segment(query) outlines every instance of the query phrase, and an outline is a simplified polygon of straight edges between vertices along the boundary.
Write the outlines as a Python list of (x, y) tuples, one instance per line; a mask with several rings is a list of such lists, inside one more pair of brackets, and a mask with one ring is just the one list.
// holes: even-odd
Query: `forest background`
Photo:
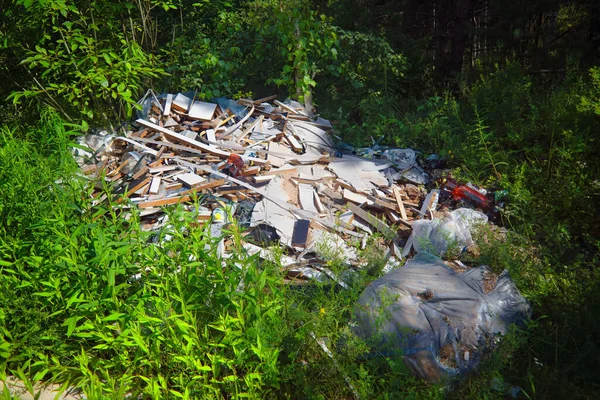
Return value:
[[(193, 0), (0, 0), (0, 116), (0, 378), (14, 374), (32, 386), (37, 380), (82, 388), (89, 398), (137, 396), (184, 398), (230, 397), (351, 398), (358, 392), (363, 398), (504, 398), (507, 388), (519, 386), (523, 398), (595, 398), (600, 390), (600, 271), (600, 158), (600, 4), (593, 0), (396, 0)], [(162, 247), (147, 245), (149, 237), (132, 221), (123, 221), (109, 208), (92, 210), (69, 153), (73, 137), (92, 128), (115, 129), (131, 120), (137, 100), (149, 89), (171, 92), (198, 90), (200, 99), (277, 95), (298, 99), (333, 121), (337, 133), (349, 143), (366, 147), (374, 142), (413, 149), (447, 159), (457, 178), (490, 188), (508, 190), (509, 198), (501, 220), (511, 231), (504, 242), (488, 236), (477, 260), (499, 271), (506, 268), (535, 309), (528, 328), (512, 332), (478, 372), (454, 384), (452, 392), (414, 379), (397, 358), (364, 359), (365, 345), (349, 335), (347, 324), (353, 304), (365, 285), (378, 276), (371, 267), (348, 292), (340, 293), (325, 285), (316, 285), (310, 293), (285, 288), (277, 266), (240, 258), (245, 269), (224, 269), (203, 246), (211, 241), (202, 228), (192, 227), (179, 209), (172, 219), (188, 230)], [(339, 359), (334, 364), (312, 337), (327, 336)], [(151, 271), (145, 284), (131, 285), (127, 278), (145, 268)], [(189, 254), (202, 255), (203, 263), (189, 263)], [(246, 283), (245, 293), (235, 292), (240, 279)], [(164, 274), (181, 264), (180, 274)]]

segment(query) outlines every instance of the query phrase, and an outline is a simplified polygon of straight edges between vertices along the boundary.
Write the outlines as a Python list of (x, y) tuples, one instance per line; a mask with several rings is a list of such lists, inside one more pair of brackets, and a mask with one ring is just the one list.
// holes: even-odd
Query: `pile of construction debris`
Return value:
[[(314, 117), (296, 101), (279, 102), (275, 96), (258, 100), (237, 100), (218, 99), (212, 103), (195, 100), (195, 94), (156, 95), (150, 91), (141, 102), (142, 110), (135, 124), (138, 130), (128, 130), (125, 135), (86, 135), (80, 142), (91, 151), (78, 150), (76, 157), (84, 173), (113, 183), (113, 195), (123, 206), (139, 207), (144, 229), (156, 230), (165, 224), (164, 207), (182, 203), (201, 220), (220, 227), (234, 217), (248, 227), (246, 250), (253, 254), (259, 252), (261, 257), (269, 258), (268, 245), (278, 242), (290, 251), (283, 261), (291, 276), (298, 278), (315, 275), (315, 255), (324, 259), (323, 242), (338, 250), (349, 266), (360, 267), (355, 248), (346, 244), (351, 241), (365, 244), (368, 237), (378, 231), (387, 242), (388, 250), (386, 256), (393, 263), (411, 250), (405, 245), (415, 219), (430, 218), (439, 198), (439, 191), (426, 192), (421, 184), (427, 182), (428, 176), (417, 162), (417, 155), (412, 149), (389, 149), (370, 155), (343, 154), (333, 137), (330, 121)], [(108, 198), (101, 179), (96, 179), (95, 203), (104, 202)], [(227, 246), (220, 245), (219, 251), (226, 256)], [(200, 208), (193, 204), (200, 197)]]
[[(89, 135), (82, 138), (75, 155), (85, 174), (92, 175), (95, 183), (94, 203), (106, 202), (111, 195), (106, 189), (106, 181), (112, 182), (112, 200), (126, 217), (131, 208), (138, 208), (143, 229), (157, 231), (168, 225), (166, 206), (180, 204), (197, 219), (210, 225), (210, 235), (216, 239), (219, 256), (226, 258), (233, 252), (221, 229), (233, 220), (245, 227), (244, 252), (266, 259), (274, 259), (271, 245), (281, 245), (287, 253), (278, 258), (290, 282), (301, 283), (312, 280), (329, 281), (348, 289), (348, 276), (335, 274), (326, 267), (334, 258), (348, 266), (347, 273), (365, 266), (358, 254), (358, 247), (364, 248), (369, 237), (377, 233), (379, 248), (386, 260), (385, 275), (367, 287), (360, 300), (354, 328), (360, 337), (386, 337), (398, 339), (388, 343), (412, 355), (404, 359), (415, 374), (429, 380), (439, 380), (473, 370), (490, 344), (485, 338), (506, 332), (508, 325), (524, 321), (532, 311), (506, 273), (495, 275), (487, 267), (469, 268), (456, 259), (444, 262), (439, 258), (455, 249), (461, 252), (473, 244), (471, 233), (475, 227), (497, 219), (498, 194), (455, 181), (444, 172), (436, 173), (431, 165), (440, 165), (440, 159), (429, 157), (429, 172), (442, 178), (434, 186), (412, 150), (381, 147), (376, 141), (370, 148), (356, 149), (336, 140), (330, 121), (315, 117), (296, 101), (279, 102), (273, 97), (257, 100), (239, 100), (217, 99), (210, 103), (196, 100), (194, 94), (156, 95), (150, 91), (140, 103), (142, 107), (134, 129), (119, 134)], [(385, 302), (379, 297), (398, 292), (390, 309), (382, 312)], [(412, 253), (419, 253), (402, 268), (394, 268)], [(377, 342), (372, 344), (382, 354), (383, 345)], [(388, 336), (373, 334), (375, 328)]]

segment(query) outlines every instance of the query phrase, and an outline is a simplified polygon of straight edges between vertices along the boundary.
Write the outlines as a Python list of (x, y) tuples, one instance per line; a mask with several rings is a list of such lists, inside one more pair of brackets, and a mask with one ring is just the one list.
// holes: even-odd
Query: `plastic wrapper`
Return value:
[(491, 274), (486, 266), (470, 269), (463, 273), (458, 273), (446, 266), (442, 260), (430, 254), (420, 252), (403, 267), (396, 269), (370, 284), (359, 298), (354, 314), (354, 332), (373, 346), (375, 354), (402, 357), (407, 366), (420, 378), (431, 381), (445, 380), (474, 370), (486, 352), (492, 348), (500, 335), (505, 334), (511, 324), (523, 325), (530, 315), (531, 307), (518, 290), (506, 271), (498, 276)]
[(473, 229), (479, 225), (487, 223), (488, 217), (481, 212), (465, 208), (460, 208), (449, 213), (444, 219), (422, 220), (413, 221), (412, 226), (412, 232), (405, 247), (403, 254), (405, 257), (410, 251), (411, 244), (416, 252), (428, 252), (435, 255), (444, 256), (450, 247), (455, 246), (460, 250), (473, 244), (472, 233)]

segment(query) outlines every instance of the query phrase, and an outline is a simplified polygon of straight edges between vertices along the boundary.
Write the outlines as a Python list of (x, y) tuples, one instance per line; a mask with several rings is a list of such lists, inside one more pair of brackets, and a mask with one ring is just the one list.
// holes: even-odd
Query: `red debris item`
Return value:
[(239, 175), (242, 171), (245, 164), (245, 163), (243, 159), (240, 155), (232, 153), (228, 158), (226, 162), (226, 167), (229, 172), (229, 176), (235, 177)]
[(454, 179), (449, 178), (445, 180), (445, 189), (449, 191), (454, 201), (458, 201), (462, 200), (470, 203), (484, 210), (492, 210), (494, 206), (493, 201), (475, 189), (467, 185), (457, 183)]

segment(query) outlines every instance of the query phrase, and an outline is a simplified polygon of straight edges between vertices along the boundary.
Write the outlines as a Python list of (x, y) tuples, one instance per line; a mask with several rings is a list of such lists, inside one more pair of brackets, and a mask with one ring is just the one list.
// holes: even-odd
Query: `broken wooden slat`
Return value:
[(172, 102), (172, 107), (174, 110), (186, 113), (188, 110), (192, 101), (191, 99), (180, 93), (178, 93), (175, 97)]
[[(194, 148), (199, 149), (211, 154), (216, 155), (222, 158), (228, 158), (231, 153), (220, 150), (216, 148), (188, 138), (162, 127), (139, 118), (136, 123), (164, 134), (170, 138), (186, 144)], [(253, 157), (247, 157), (248, 160), (258, 165), (264, 165), (268, 163), (266, 160)]]
[(176, 204), (189, 201), (193, 198), (189, 195), (185, 195), (183, 196), (177, 196), (173, 197), (154, 200), (145, 201), (137, 203), (138, 208), (143, 208), (160, 207), (165, 205), (169, 205)]
[(261, 176), (257, 176), (253, 177), (253, 181), (256, 183), (263, 183), (268, 182), (274, 178), (276, 176), (274, 175), (265, 175)]
[(393, 192), (395, 197), (403, 220), (408, 221), (408, 219), (403, 201), (401, 197), (401, 193), (399, 188), (394, 188)]
[(365, 211), (359, 207), (353, 204), (348, 204), (348, 208), (357, 216), (364, 220), (384, 235), (385, 238), (389, 240), (397, 240), (398, 236), (395, 231), (390, 228), (387, 224), (374, 216)]
[(173, 101), (173, 95), (171, 94), (167, 94), (166, 102), (165, 105), (163, 113), (163, 116), (167, 117), (170, 114), (171, 108)]
[(159, 190), (161, 181), (161, 178), (159, 177), (154, 177), (152, 180), (152, 182), (149, 189), (149, 194), (157, 194)]
[(264, 171), (263, 175), (278, 175), (288, 173), (298, 172), (297, 171), (296, 167), (289, 165), (287, 165), (281, 168), (273, 169), (272, 169), (268, 171)]
[[(144, 186), (150, 182), (151, 177), (145, 177), (129, 182), (119, 190), (115, 193), (118, 195), (122, 194), (124, 197), (128, 197)], [(120, 198), (118, 201), (122, 201)]]
[(174, 183), (172, 183), (165, 186), (166, 191), (175, 190), (182, 188), (182, 183), (178, 182)]
[(294, 114), (302, 114), (293, 108), (277, 100), (274, 100), (274, 104), (285, 110), (290, 112)]
[(259, 105), (263, 103), (275, 100), (279, 96), (275, 95), (271, 95), (271, 96), (266, 97), (255, 100), (252, 102), (256, 105)]
[(314, 203), (316, 208), (319, 213), (322, 213), (326, 211), (326, 209), (322, 203), (319, 196), (317, 192), (313, 190), (314, 199)]
[(186, 173), (178, 175), (177, 174), (177, 179), (182, 182), (191, 187), (192, 188), (194, 188), (207, 181), (206, 180), (206, 179), (200, 176), (193, 173)]
[(360, 205), (365, 204), (370, 205), (374, 204), (373, 201), (369, 200), (367, 197), (353, 192), (347, 189), (343, 189), (343, 199), (354, 203)]
[(147, 166), (143, 166), (140, 170), (133, 175), (132, 176), (133, 179), (137, 179), (148, 173), (149, 169)]
[(294, 151), (299, 153), (303, 151), (303, 147), (295, 137), (294, 135), (290, 134), (289, 134), (285, 136), (285, 138), (291, 146)]
[(190, 194), (213, 188), (225, 184), (225, 180), (223, 179), (215, 179), (217, 180), (207, 181), (205, 183), (199, 184), (195, 187), (191, 189), (181, 192), (181, 194)]

